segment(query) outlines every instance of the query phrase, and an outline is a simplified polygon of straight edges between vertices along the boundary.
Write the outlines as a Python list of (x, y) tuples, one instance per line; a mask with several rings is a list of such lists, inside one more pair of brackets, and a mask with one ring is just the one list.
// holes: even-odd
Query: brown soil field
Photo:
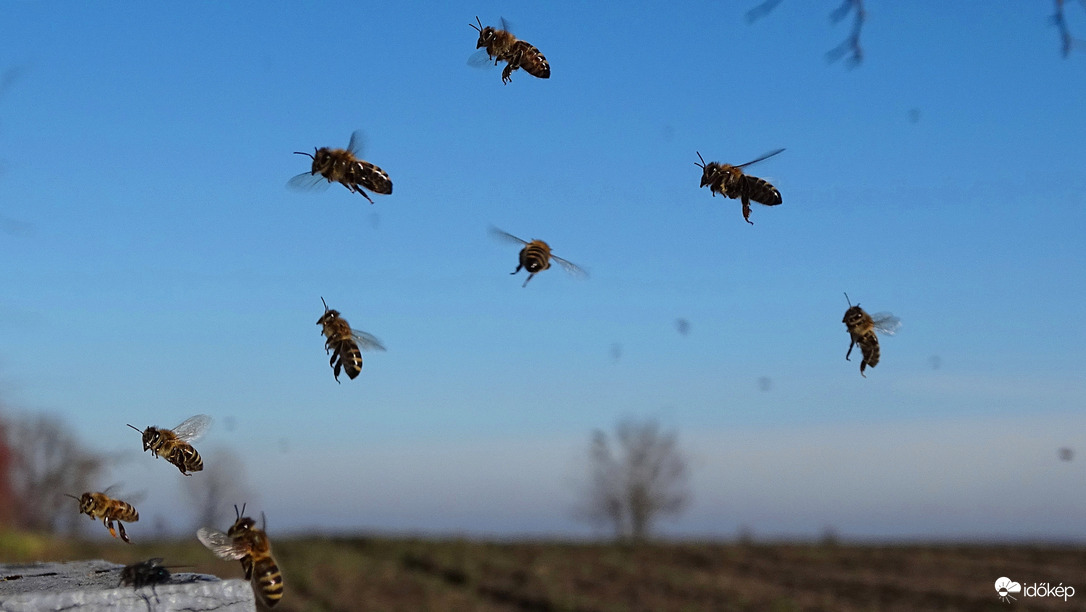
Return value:
[[(537, 541), (492, 542), (471, 540), (380, 537), (311, 537), (273, 540), (274, 552), (284, 574), (286, 593), (276, 611), (396, 611), (443, 610), (564, 612), (671, 611), (843, 611), (908, 610), (951, 611), (1086, 610), (1086, 549), (1053, 545), (888, 545), (753, 543), (654, 543), (639, 545)], [(79, 542), (0, 534), (0, 563), (101, 558), (125, 564), (152, 557), (164, 557), (166, 564), (227, 578), (243, 576), (239, 563), (216, 560), (196, 541), (123, 544), (118, 541)], [(1043, 583), (1076, 587), (1072, 598), (1016, 596), (1015, 602), (1001, 603), (994, 588), (995, 580), (1006, 575), (1024, 586)]]

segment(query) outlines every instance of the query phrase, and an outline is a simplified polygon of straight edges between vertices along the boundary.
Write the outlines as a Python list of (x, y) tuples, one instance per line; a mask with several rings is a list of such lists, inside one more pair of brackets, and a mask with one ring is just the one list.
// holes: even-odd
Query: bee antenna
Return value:
[(324, 306), (326, 311), (330, 309), (329, 308), (326, 303), (323, 297), (321, 297), (322, 303)]
[(850, 307), (852, 306), (849, 298), (848, 297), (847, 292), (844, 293), (844, 294), (848, 303)]
[(479, 25), (477, 28), (476, 25), (468, 23), (470, 24), (468, 25), (474, 29), (475, 29), (481, 33), (482, 29), (481, 21), (478, 16), (476, 18)]
[(294, 154), (300, 154), (308, 156), (312, 158), (315, 156), (306, 152), (294, 152)]
[(695, 165), (704, 169), (705, 167), (705, 163), (703, 158), (700, 153), (701, 152), (696, 152), (698, 156), (701, 161), (701, 164), (695, 163)]
[(140, 429), (136, 427), (131, 425), (132, 424), (126, 424), (131, 428), (132, 428), (138, 432), (143, 433)]
[(70, 497), (78, 501), (81, 501), (81, 498), (70, 494), (64, 493), (63, 495)]

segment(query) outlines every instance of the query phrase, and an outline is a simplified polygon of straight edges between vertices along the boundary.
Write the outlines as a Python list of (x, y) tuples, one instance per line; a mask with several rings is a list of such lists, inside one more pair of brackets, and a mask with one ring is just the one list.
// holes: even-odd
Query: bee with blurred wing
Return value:
[[(100, 519), (113, 537), (120, 537), (125, 543), (130, 543), (122, 521), (129, 522), (138, 522), (139, 514), (132, 504), (112, 498), (108, 495), (114, 487), (108, 487), (105, 492), (85, 492), (79, 497), (65, 493), (66, 496), (76, 499), (79, 503), (79, 513), (88, 515), (92, 519)], [(116, 520), (117, 530), (113, 528)]]
[(567, 272), (576, 277), (581, 278), (587, 277), (587, 272), (579, 266), (567, 260), (553, 254), (548, 244), (541, 240), (526, 241), (492, 226), (490, 230), (492, 235), (500, 239), (522, 245), (519, 255), (519, 264), (511, 274), (516, 274), (523, 269), (527, 270), (528, 276), (521, 287), (525, 287), (535, 274), (550, 268), (550, 261), (555, 261)]
[[(211, 417), (202, 413), (189, 418), (171, 430), (149, 426), (142, 433), (143, 451), (151, 450), (153, 457), (161, 456), (180, 470), (182, 474), (188, 476), (192, 472), (203, 470), (203, 462), (200, 455), (191, 444), (202, 436), (210, 426)], [(129, 427), (139, 431), (135, 426), (128, 424)]]
[(331, 352), (330, 366), (334, 368), (334, 376), (337, 382), (341, 368), (352, 380), (360, 374), (363, 362), (360, 349), (385, 351), (383, 344), (374, 336), (368, 333), (352, 329), (345, 319), (343, 319), (338, 311), (329, 308), (322, 297), (322, 302), (325, 308), (324, 314), (318, 319), (317, 324), (322, 326), (322, 332), (326, 337), (326, 353)]
[(235, 504), (237, 519), (226, 533), (207, 527), (200, 528), (197, 533), (198, 540), (219, 558), (229, 560), (240, 560), (246, 579), (251, 581), (252, 588), (259, 596), (264, 605), (270, 608), (274, 606), (281, 600), (284, 590), (282, 573), (272, 555), (270, 541), (264, 529), (257, 529), (252, 518), (244, 516), (244, 504), (240, 511)]
[(901, 320), (890, 313), (882, 312), (871, 315), (862, 309), (859, 304), (853, 306), (845, 293), (846, 299), (849, 303), (849, 307), (844, 316), (843, 321), (850, 335), (850, 345), (845, 359), (850, 361), (849, 357), (854, 346), (859, 344), (863, 358), (860, 367), (860, 374), (865, 377), (864, 371), (869, 366), (873, 368), (880, 362), (880, 347), (876, 331), (889, 336), (894, 334), (901, 326)]
[(326, 147), (316, 148), (314, 154), (299, 152), (293, 153), (309, 156), (312, 160), (311, 171), (297, 175), (287, 182), (289, 187), (302, 190), (324, 187), (333, 182), (337, 182), (345, 186), (349, 191), (360, 194), (373, 204), (372, 200), (363, 188), (378, 194), (388, 195), (392, 193), (392, 183), (387, 173), (376, 165), (361, 159), (362, 131), (356, 131), (352, 134), (348, 147), (344, 149)]
[(783, 152), (783, 148), (766, 154), (752, 161), (736, 166), (714, 162), (706, 163), (698, 151), (700, 162), (694, 164), (704, 170), (700, 186), (704, 187), (709, 186), (714, 198), (717, 193), (732, 199), (741, 199), (744, 219), (750, 224), (754, 224), (749, 219), (751, 211), (750, 202), (752, 201), (769, 206), (782, 204), (781, 193), (772, 185), (763, 179), (745, 174), (741, 169)]
[(496, 65), (500, 62), (508, 63), (502, 73), (502, 82), (507, 85), (511, 80), (511, 74), (520, 67), (528, 73), (542, 79), (547, 79), (550, 75), (549, 64), (543, 54), (533, 45), (523, 40), (519, 40), (509, 31), (509, 27), (505, 19), (501, 19), (501, 29), (490, 26), (483, 27), (477, 16), (478, 25), (468, 24), (479, 32), (476, 49), (485, 49), (485, 60), (478, 56), (473, 56), (468, 62), (472, 64), (480, 64), (491, 61)]

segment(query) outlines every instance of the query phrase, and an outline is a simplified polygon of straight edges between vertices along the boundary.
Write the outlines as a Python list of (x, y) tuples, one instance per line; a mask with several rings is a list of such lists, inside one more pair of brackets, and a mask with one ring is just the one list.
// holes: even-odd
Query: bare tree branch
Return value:
[(863, 0), (843, 0), (842, 4), (830, 14), (830, 22), (837, 23), (844, 19), (851, 12), (855, 13), (852, 31), (847, 39), (826, 54), (827, 62), (834, 63), (847, 53), (851, 53), (848, 62), (850, 68), (858, 66), (863, 61), (863, 52), (860, 42), (860, 36), (866, 17)]
[(751, 23), (767, 15), (775, 9), (776, 7), (782, 0), (765, 0), (748, 11), (746, 14), (747, 23)]
[[(1064, 0), (1055, 0), (1055, 14), (1050, 18), (1057, 27), (1061, 38), (1063, 58), (1067, 58), (1074, 49), (1082, 50), (1086, 42), (1073, 36), (1067, 23), (1064, 11)], [(1080, 2), (1086, 9), (1086, 0), (1080, 0)]]

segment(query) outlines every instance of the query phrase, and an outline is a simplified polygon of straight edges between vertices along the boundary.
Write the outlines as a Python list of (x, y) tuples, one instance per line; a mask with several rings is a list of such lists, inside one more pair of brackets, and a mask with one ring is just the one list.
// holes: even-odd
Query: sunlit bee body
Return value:
[[(210, 426), (211, 419), (208, 415), (200, 414), (189, 418), (173, 429), (149, 427), (142, 431), (143, 451), (150, 450), (155, 457), (161, 456), (180, 470), (182, 474), (186, 475), (203, 469), (203, 462), (201, 457), (191, 444), (204, 434)], [(127, 425), (139, 432), (135, 426)]]
[(880, 361), (880, 348), (876, 331), (888, 335), (893, 335), (899, 329), (901, 324), (900, 319), (889, 313), (882, 312), (870, 315), (858, 305), (853, 305), (849, 302), (849, 307), (844, 316), (843, 321), (850, 335), (850, 344), (846, 357), (847, 361), (855, 344), (860, 346), (863, 359), (860, 366), (860, 374), (865, 377), (864, 371), (868, 367), (875, 367)]
[(517, 274), (524, 268), (529, 274), (521, 287), (525, 287), (535, 274), (549, 268), (552, 260), (558, 262), (561, 267), (569, 273), (577, 277), (587, 277), (587, 272), (577, 265), (552, 253), (548, 244), (541, 240), (526, 241), (492, 226), (490, 230), (492, 234), (501, 239), (523, 245), (519, 255), (519, 264), (511, 274)]
[[(483, 27), (477, 16), (478, 26), (468, 23), (471, 27), (479, 32), (479, 36), (476, 49), (485, 48), (487, 61), (493, 60), (495, 66), (500, 62), (508, 63), (502, 73), (502, 82), (508, 84), (511, 80), (511, 75), (517, 68), (522, 68), (528, 73), (539, 78), (546, 79), (550, 77), (550, 69), (549, 64), (541, 52), (533, 45), (523, 40), (519, 40), (511, 33), (505, 20), (501, 19), (502, 29), (489, 26)], [(476, 61), (473, 57), (472, 64)]]
[(705, 163), (699, 152), (697, 153), (701, 162), (694, 164), (704, 169), (700, 187), (709, 186), (714, 198), (717, 193), (732, 199), (741, 199), (744, 219), (749, 223), (754, 224), (749, 218), (751, 212), (750, 201), (769, 206), (779, 205), (783, 202), (780, 192), (766, 180), (745, 174), (741, 169), (781, 153), (783, 148), (762, 156), (750, 162), (736, 166), (715, 162)]
[(161, 565), (163, 558), (153, 558), (146, 561), (134, 563), (126, 566), (121, 570), (119, 585), (133, 586), (135, 588), (140, 588), (146, 586), (152, 586), (169, 582), (171, 574), (167, 568)]
[[(131, 543), (121, 522), (136, 522), (140, 519), (137, 510), (129, 503), (109, 497), (105, 492), (86, 492), (80, 497), (64, 494), (79, 501), (79, 513), (88, 515), (91, 519), (101, 519), (103, 524), (114, 538), (118, 537), (118, 531), (121, 539), (127, 543)], [(117, 529), (113, 529), (115, 520)]]
[(196, 535), (202, 544), (220, 558), (230, 560), (240, 560), (246, 579), (251, 581), (253, 589), (260, 597), (265, 606), (274, 607), (283, 596), (283, 578), (281, 572), (272, 555), (270, 543), (265, 531), (255, 527), (255, 521), (251, 518), (243, 516), (244, 505), (240, 511), (235, 505), (237, 520), (226, 533), (207, 527), (200, 528)]
[(338, 311), (329, 308), (322, 298), (325, 308), (324, 314), (318, 319), (317, 324), (322, 326), (322, 332), (326, 339), (326, 353), (331, 353), (329, 364), (334, 370), (334, 376), (337, 382), (341, 369), (353, 380), (360, 374), (363, 362), (360, 349), (385, 351), (383, 344), (374, 336), (368, 333), (352, 329)]
[(392, 183), (387, 173), (375, 164), (360, 159), (362, 139), (362, 131), (355, 131), (352, 135), (347, 149), (328, 148), (315, 148), (315, 153), (295, 152), (312, 158), (311, 172), (298, 174), (288, 182), (288, 186), (297, 189), (310, 189), (318, 187), (325, 187), (334, 181), (343, 185), (350, 191), (360, 194), (373, 204), (372, 200), (363, 188), (378, 194), (392, 194)]

